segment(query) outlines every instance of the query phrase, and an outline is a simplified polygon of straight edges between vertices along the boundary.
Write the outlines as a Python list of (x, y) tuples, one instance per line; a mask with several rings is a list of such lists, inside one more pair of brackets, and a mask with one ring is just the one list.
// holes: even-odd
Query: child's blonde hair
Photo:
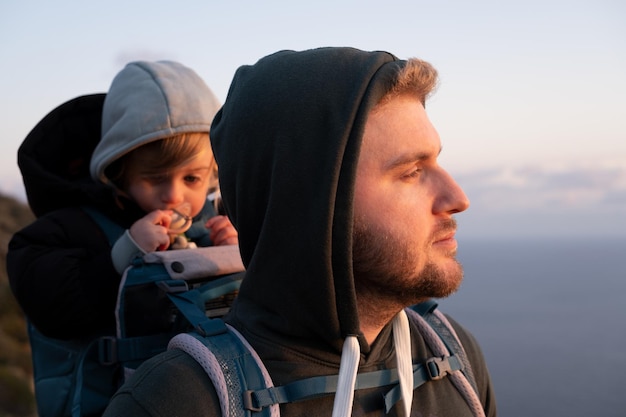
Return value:
[(140, 163), (142, 167), (142, 171), (148, 174), (156, 174), (166, 172), (185, 164), (191, 159), (201, 154), (205, 154), (210, 163), (209, 184), (209, 192), (217, 191), (218, 185), (217, 165), (212, 152), (208, 132), (184, 133), (147, 143), (133, 150), (112, 163), (106, 169), (105, 174), (115, 187), (122, 191), (126, 191), (130, 180), (129, 175), (131, 166)]

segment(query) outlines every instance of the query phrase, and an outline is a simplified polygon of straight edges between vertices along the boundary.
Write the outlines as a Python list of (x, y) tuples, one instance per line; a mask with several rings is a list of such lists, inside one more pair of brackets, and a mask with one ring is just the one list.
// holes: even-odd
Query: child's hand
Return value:
[(210, 218), (205, 224), (205, 228), (210, 229), (209, 237), (215, 246), (228, 245), (238, 245), (238, 234), (228, 217), (221, 215)]
[(152, 252), (158, 250), (164, 250), (169, 247), (171, 239), (168, 230), (171, 220), (172, 211), (168, 210), (155, 210), (137, 221), (131, 226), (129, 231), (131, 236), (140, 248), (146, 252)]

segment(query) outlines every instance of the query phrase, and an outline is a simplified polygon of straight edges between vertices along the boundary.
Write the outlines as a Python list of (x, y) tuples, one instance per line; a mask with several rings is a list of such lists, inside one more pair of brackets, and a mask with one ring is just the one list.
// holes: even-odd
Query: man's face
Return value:
[(454, 237), (456, 225), (452, 215), (467, 209), (470, 203), (463, 191), (447, 172), (439, 165), (437, 159), (441, 149), (439, 136), (429, 120), (422, 104), (415, 98), (402, 95), (378, 107), (368, 118), (365, 129), (355, 184), (354, 252), (353, 257), (357, 297), (377, 297), (403, 306), (413, 304), (426, 298), (447, 296), (457, 289), (462, 279), (462, 268), (455, 258), (457, 243)]

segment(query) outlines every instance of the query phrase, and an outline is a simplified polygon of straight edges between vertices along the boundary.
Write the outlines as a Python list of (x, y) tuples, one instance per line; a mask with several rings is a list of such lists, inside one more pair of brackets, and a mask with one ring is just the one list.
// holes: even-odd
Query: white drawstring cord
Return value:
[(338, 382), (333, 408), (332, 417), (347, 417), (351, 415), (354, 396), (355, 383), (360, 359), (360, 348), (358, 340), (356, 336), (348, 336), (344, 341), (339, 371)]
[[(340, 365), (337, 389), (333, 409), (332, 417), (349, 417), (352, 412), (355, 385), (360, 357), (360, 347), (356, 336), (348, 336), (344, 341)], [(393, 331), (400, 385), (406, 417), (410, 415), (413, 395), (413, 372), (409, 322), (405, 312), (401, 311), (393, 320)]]
[(393, 324), (393, 332), (396, 355), (400, 389), (404, 404), (405, 416), (410, 416), (410, 411), (412, 406), (413, 392), (413, 381), (412, 358), (409, 322), (404, 309), (394, 317)]

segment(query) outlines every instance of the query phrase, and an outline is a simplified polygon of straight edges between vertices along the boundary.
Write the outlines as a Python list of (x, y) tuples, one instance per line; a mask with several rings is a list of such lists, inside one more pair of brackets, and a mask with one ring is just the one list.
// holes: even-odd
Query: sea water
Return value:
[(626, 417), (626, 239), (554, 239), (510, 239), (488, 240), (459, 239), (458, 258), (465, 268), (465, 278), (459, 291), (447, 299), (439, 300), (440, 308), (454, 317), (477, 337), (487, 360), (495, 388), (499, 417)]

